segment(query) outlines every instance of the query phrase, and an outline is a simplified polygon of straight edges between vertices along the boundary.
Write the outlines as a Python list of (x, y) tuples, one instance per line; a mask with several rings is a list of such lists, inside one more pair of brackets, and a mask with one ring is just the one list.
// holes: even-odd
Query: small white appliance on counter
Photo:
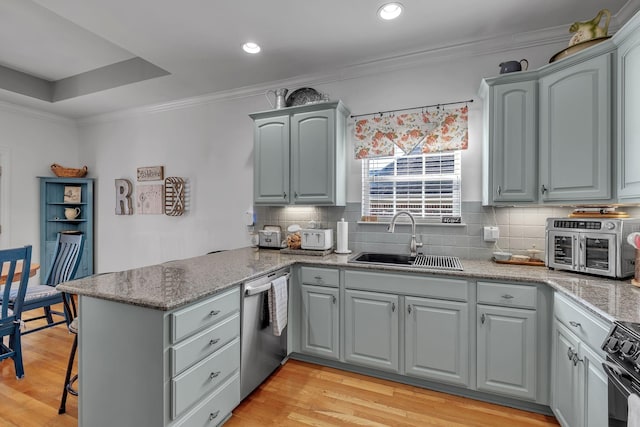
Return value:
[(332, 248), (333, 244), (333, 229), (300, 229), (301, 239), (301, 248), (309, 250), (326, 250)]
[(270, 226), (266, 225), (263, 229), (258, 231), (259, 237), (259, 246), (265, 248), (278, 248), (282, 247), (282, 232), (280, 226)]

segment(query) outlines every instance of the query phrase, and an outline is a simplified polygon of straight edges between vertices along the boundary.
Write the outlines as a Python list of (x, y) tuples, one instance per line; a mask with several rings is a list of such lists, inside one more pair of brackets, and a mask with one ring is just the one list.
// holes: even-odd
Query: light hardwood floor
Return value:
[[(225, 427), (255, 426), (435, 426), (558, 426), (554, 418), (440, 393), (297, 361), (291, 360), (237, 408)], [(77, 397), (69, 396), (66, 415), (57, 415), (67, 361), (73, 338), (64, 325), (23, 336), (25, 378), (16, 380), (12, 360), (0, 362), (0, 426), (5, 427), (77, 427)]]

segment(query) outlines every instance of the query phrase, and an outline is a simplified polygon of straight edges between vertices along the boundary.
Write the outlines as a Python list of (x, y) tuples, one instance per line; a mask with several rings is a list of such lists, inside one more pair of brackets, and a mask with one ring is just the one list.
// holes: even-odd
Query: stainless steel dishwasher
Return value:
[(240, 372), (241, 392), (241, 398), (243, 399), (262, 383), (270, 374), (278, 368), (287, 356), (287, 334), (288, 328), (285, 327), (280, 336), (274, 336), (269, 319), (267, 301), (269, 290), (271, 286), (271, 281), (281, 276), (289, 277), (289, 269), (284, 269), (244, 283), (242, 289), (242, 295), (241, 352), (241, 368)]

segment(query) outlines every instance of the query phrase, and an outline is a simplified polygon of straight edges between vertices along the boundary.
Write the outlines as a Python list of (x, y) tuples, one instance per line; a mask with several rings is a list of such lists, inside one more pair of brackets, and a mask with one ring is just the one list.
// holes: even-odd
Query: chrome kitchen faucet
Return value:
[(412, 227), (411, 235), (410, 248), (410, 256), (417, 256), (417, 248), (423, 246), (423, 242), (416, 242), (416, 224), (415, 219), (411, 213), (407, 211), (400, 211), (394, 215), (388, 227), (387, 232), (393, 233), (395, 229), (396, 219), (402, 214), (406, 215), (410, 218)]

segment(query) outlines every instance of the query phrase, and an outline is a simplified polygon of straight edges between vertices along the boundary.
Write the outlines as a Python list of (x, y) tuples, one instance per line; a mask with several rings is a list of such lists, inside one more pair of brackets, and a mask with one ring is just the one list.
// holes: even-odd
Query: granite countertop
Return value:
[(427, 270), (417, 267), (374, 265), (347, 263), (353, 255), (332, 254), (325, 256), (288, 255), (277, 250), (243, 248), (119, 272), (101, 274), (59, 284), (57, 288), (66, 292), (162, 310), (172, 310), (186, 305), (230, 287), (240, 284), (245, 280), (296, 264), (300, 264), (400, 272), (417, 272), (425, 275), (452, 276), (473, 279), (500, 280), (524, 283), (542, 283), (568, 295), (589, 310), (607, 321), (620, 320), (640, 323), (640, 289), (630, 284), (630, 280), (613, 280), (593, 276), (550, 270), (544, 267), (497, 264), (490, 261), (474, 260), (461, 260), (465, 271)]

